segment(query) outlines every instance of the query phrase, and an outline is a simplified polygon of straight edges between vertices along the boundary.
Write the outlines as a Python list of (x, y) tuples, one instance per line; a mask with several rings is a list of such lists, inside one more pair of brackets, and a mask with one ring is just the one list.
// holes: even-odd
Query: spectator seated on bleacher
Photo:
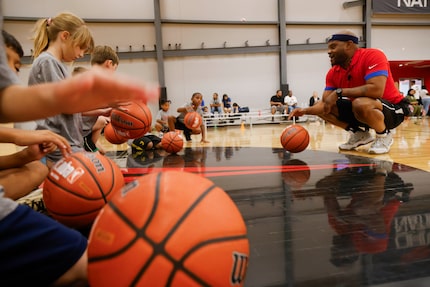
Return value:
[(285, 113), (284, 98), (282, 94), (282, 90), (277, 90), (276, 95), (272, 96), (270, 100), (271, 111), (272, 117), (272, 121), (274, 121), (274, 117), (273, 115), (277, 112), (281, 112), (279, 113), (283, 114)]
[(407, 94), (406, 97), (411, 107), (411, 116), (420, 117), (422, 116), (422, 106), (416, 98), (415, 95), (416, 92), (413, 88), (409, 89)]
[(216, 113), (221, 114), (223, 113), (223, 106), (221, 100), (219, 98), (218, 93), (213, 93), (213, 98), (210, 104), (211, 113), (214, 114)]

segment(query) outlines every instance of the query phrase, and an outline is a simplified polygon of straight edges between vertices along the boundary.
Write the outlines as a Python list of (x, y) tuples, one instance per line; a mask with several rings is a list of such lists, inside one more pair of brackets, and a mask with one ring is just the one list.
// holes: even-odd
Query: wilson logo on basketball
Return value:
[(129, 121), (128, 121), (124, 119), (119, 115), (115, 114), (112, 114), (111, 117), (112, 117), (111, 121), (124, 125), (131, 127), (133, 127), (133, 122)]
[(99, 173), (104, 172), (106, 170), (104, 166), (100, 160), (98, 158), (94, 157), (92, 159), (91, 157), (91, 162), (93, 163), (95, 168), (98, 174)]
[(231, 275), (231, 285), (240, 285), (244, 280), (245, 279), (248, 262), (248, 255), (243, 253), (233, 252), (232, 257), (233, 255), (233, 263)]

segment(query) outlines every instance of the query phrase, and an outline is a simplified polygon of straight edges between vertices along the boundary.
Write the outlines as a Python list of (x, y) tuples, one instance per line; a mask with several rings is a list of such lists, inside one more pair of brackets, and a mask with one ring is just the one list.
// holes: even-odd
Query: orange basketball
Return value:
[(55, 219), (68, 226), (75, 227), (84, 227), (90, 225), (96, 217), (100, 210), (117, 190), (121, 189), (124, 185), (124, 179), (120, 169), (112, 160), (98, 153), (84, 152), (77, 152), (60, 160), (52, 167), (48, 176), (44, 181), (43, 190), (43, 200), (50, 215)]
[(113, 127), (111, 123), (109, 123), (105, 126), (104, 131), (104, 136), (108, 142), (112, 143), (113, 144), (121, 144), (126, 142), (127, 140), (128, 139), (124, 137), (119, 134), (117, 130)]
[(118, 132), (122, 136), (128, 139), (134, 139), (142, 136), (147, 133), (151, 129), (152, 121), (152, 115), (150, 110), (147, 105), (142, 102), (131, 102), (130, 104), (112, 109), (111, 116), (111, 122), (113, 126)]
[(294, 124), (286, 127), (282, 132), (280, 138), (280, 142), (284, 149), (292, 153), (297, 153), (302, 151), (306, 149), (309, 143), (310, 138), (307, 130), (301, 125)]
[(192, 130), (196, 130), (199, 129), (203, 122), (202, 116), (197, 112), (187, 112), (184, 118), (184, 123), (187, 128)]
[(174, 131), (172, 131), (164, 134), (161, 140), (161, 145), (164, 150), (169, 153), (176, 153), (180, 151), (183, 147), (183, 140), (182, 136), (178, 134)]
[(93, 287), (103, 286), (170, 286), (174, 287), (193, 286), (243, 286), (249, 258), (249, 244), (245, 223), (237, 207), (228, 194), (208, 179), (196, 174), (177, 171), (150, 172), (125, 186), (121, 192), (116, 193), (99, 214), (91, 230), (88, 243), (88, 271), (89, 285)]

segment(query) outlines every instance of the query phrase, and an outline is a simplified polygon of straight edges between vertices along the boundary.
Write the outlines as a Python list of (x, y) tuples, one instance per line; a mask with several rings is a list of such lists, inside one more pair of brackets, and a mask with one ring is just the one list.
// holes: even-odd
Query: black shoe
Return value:
[(191, 140), (191, 135), (189, 131), (185, 130), (184, 129), (184, 133), (186, 140), (187, 141), (191, 141), (192, 139)]

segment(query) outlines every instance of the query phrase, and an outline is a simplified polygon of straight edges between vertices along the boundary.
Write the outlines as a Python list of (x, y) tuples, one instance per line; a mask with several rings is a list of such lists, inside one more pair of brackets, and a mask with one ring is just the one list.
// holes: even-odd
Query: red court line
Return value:
[[(338, 166), (336, 164), (325, 164), (321, 165), (295, 165), (273, 166), (233, 166), (211, 167), (190, 167), (168, 168), (158, 167), (160, 168), (123, 168), (122, 171), (127, 182), (132, 180), (149, 172), (159, 172), (172, 170), (190, 172), (196, 173), (206, 177), (233, 176), (247, 175), (268, 173), (301, 171), (306, 170), (311, 170), (332, 169)], [(372, 166), (375, 164), (346, 164), (345, 167), (367, 167)]]

